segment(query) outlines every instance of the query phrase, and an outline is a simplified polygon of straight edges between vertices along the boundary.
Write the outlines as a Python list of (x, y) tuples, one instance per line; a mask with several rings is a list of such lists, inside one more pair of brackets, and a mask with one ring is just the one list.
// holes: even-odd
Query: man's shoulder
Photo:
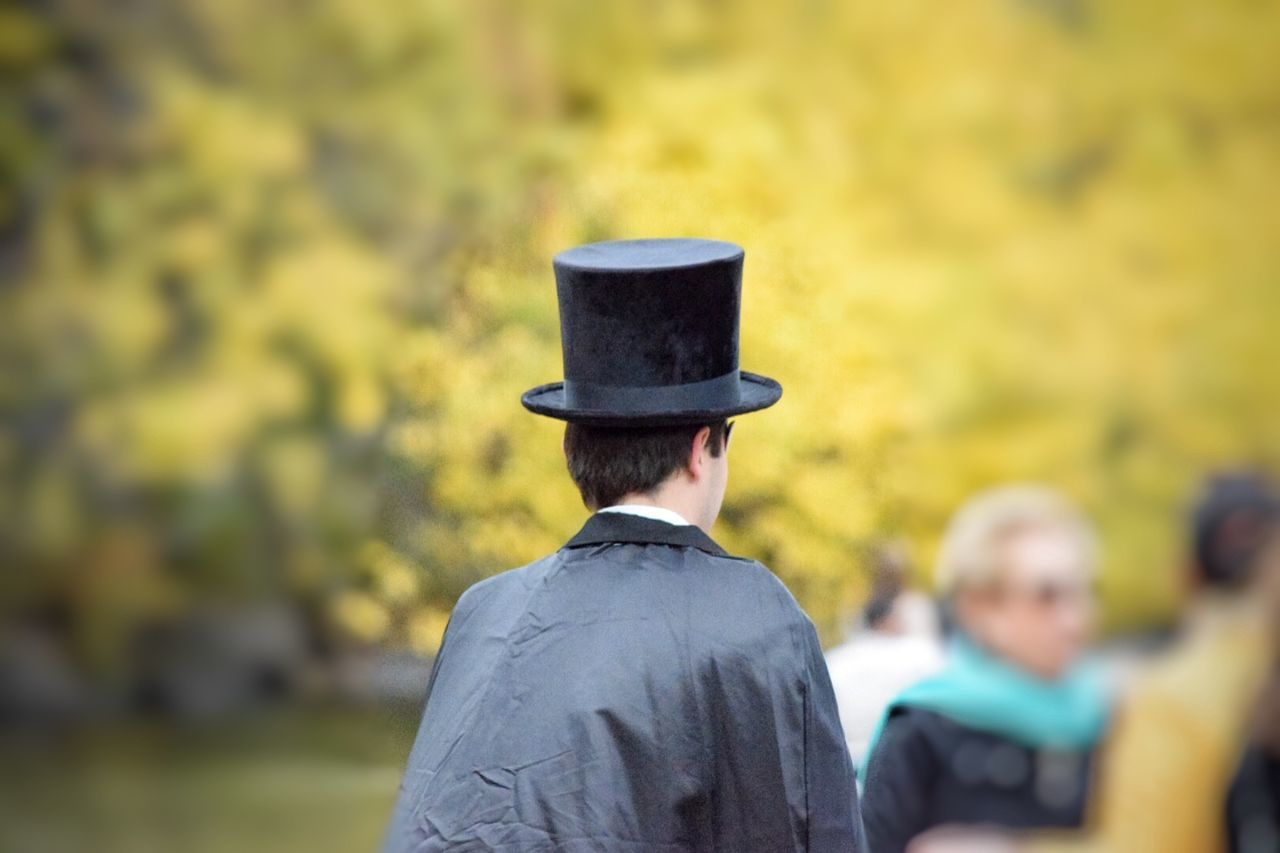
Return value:
[(732, 648), (736, 654), (763, 655), (766, 648), (791, 647), (798, 653), (793, 662), (799, 665), (807, 658), (800, 653), (808, 644), (818, 644), (815, 626), (783, 581), (763, 563), (753, 559), (700, 553), (694, 571), (684, 575), (692, 597), (700, 602), (697, 610), (701, 615), (696, 623), (697, 633), (721, 650)]
[[(780, 578), (759, 561), (728, 554), (716, 554), (690, 547), (655, 546), (681, 553), (680, 559), (693, 571), (671, 576), (664, 582), (682, 582), (696, 585), (697, 595), (713, 590), (717, 610), (724, 614), (751, 613), (752, 620), (738, 620), (740, 629), (768, 630), (780, 626), (810, 630), (813, 624)], [(462, 594), (454, 608), (453, 619), (460, 622), (477, 611), (517, 608), (545, 582), (558, 573), (575, 549), (563, 548), (534, 562), (505, 571), (475, 583)], [(650, 547), (635, 543), (619, 543), (619, 547)], [(615, 563), (616, 559), (601, 557), (601, 563)]]
[(782, 580), (770, 569), (759, 560), (727, 554), (719, 555), (698, 551), (695, 559), (701, 562), (700, 569), (713, 574), (717, 580), (721, 581), (724, 594), (730, 597), (748, 597), (756, 604), (776, 613), (808, 622), (808, 618), (793, 595)]
[(526, 593), (534, 587), (538, 578), (544, 575), (551, 567), (560, 552), (556, 552), (526, 565), (504, 571), (476, 582), (466, 589), (459, 598), (454, 608), (454, 618), (456, 619), (497, 600)]
[(744, 577), (762, 580), (770, 579), (777, 581), (776, 575), (761, 562), (752, 558), (735, 555), (727, 552), (719, 554), (712, 553), (696, 549), (683, 549), (695, 554), (697, 558), (718, 569), (730, 573), (739, 573)]

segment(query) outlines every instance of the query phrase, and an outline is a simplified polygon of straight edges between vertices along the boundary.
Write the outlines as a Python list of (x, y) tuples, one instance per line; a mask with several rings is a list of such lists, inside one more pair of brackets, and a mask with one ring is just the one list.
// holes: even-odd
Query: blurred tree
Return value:
[(1280, 171), (1280, 9), (1249, 3), (1087, 3), (851, 4), (494, 2), (190, 0), (101, 4), (70, 0), (6, 6), (0, 23), (4, 100), (0, 113), (0, 364), (0, 550), (6, 614), (54, 614), (72, 629), (81, 657), (107, 670), (123, 665), (133, 630), (207, 600), (290, 596), (351, 642), (433, 649), (455, 596), (476, 579), (555, 549), (584, 514), (558, 459), (559, 426), (524, 414), (517, 394), (559, 375), (558, 329), (549, 261), (556, 250), (591, 239), (686, 234), (734, 239), (747, 247), (743, 364), (779, 376), (788, 391), (782, 405), (743, 424), (721, 534), (729, 548), (767, 560), (828, 632), (866, 584), (856, 556), (878, 538), (906, 536), (927, 559), (948, 515), (969, 492), (1007, 478), (1050, 480), (1080, 499), (1104, 528), (1111, 624), (1131, 627), (1167, 618), (1176, 602), (1177, 507), (1205, 467), (1244, 456), (1275, 464), (1280, 430), (1276, 189)]

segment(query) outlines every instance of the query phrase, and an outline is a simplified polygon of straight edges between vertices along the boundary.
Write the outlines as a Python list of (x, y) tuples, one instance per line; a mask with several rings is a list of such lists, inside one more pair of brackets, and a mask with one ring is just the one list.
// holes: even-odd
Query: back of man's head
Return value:
[(719, 458), (726, 441), (727, 422), (722, 420), (711, 424), (659, 427), (604, 427), (570, 423), (566, 426), (564, 448), (569, 471), (588, 509), (596, 510), (615, 505), (628, 495), (650, 495), (687, 464), (693, 441), (701, 429), (709, 427), (708, 448), (712, 456)]

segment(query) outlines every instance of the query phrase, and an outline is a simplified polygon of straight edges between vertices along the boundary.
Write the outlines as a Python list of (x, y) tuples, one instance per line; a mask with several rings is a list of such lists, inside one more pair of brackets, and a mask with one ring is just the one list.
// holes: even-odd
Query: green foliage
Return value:
[(562, 467), (558, 425), (523, 413), (517, 394), (560, 373), (551, 255), (575, 242), (631, 236), (703, 235), (746, 246), (743, 365), (781, 378), (784, 402), (740, 425), (721, 537), (731, 549), (767, 560), (827, 631), (865, 588), (859, 554), (879, 539), (905, 536), (926, 566), (947, 515), (973, 490), (1009, 479), (1050, 481), (1080, 500), (1103, 527), (1111, 623), (1128, 627), (1167, 617), (1175, 606), (1178, 507), (1205, 468), (1243, 458), (1275, 463), (1280, 432), (1276, 188), (1280, 170), (1279, 11), (1248, 3), (1041, 4), (986, 0), (971, 5), (702, 3), (284, 2), (186, 0), (164, 4), (53, 4), (54, 12), (7, 10), (0, 47), (6, 99), (0, 118), (0, 228), (3, 232), (0, 530), (5, 608), (66, 610), (85, 658), (111, 667), (135, 624), (180, 613), (196, 599), (295, 595), (358, 641), (433, 648), (452, 600), (473, 580), (553, 551), (584, 515)]

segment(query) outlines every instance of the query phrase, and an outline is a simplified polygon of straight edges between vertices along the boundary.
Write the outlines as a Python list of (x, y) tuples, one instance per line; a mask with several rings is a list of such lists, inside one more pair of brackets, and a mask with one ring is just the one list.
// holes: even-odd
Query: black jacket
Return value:
[(868, 847), (875, 853), (901, 853), (912, 838), (930, 828), (951, 824), (985, 824), (1013, 828), (1079, 827), (1083, 822), (1092, 752), (1037, 751), (995, 734), (966, 727), (938, 713), (913, 707), (895, 708), (871, 755), (862, 805)]
[(781, 582), (760, 564), (731, 557), (698, 529), (613, 513), (596, 515), (566, 547), (546, 559), (477, 584), (462, 596), (453, 613), (429, 688), (429, 696), (385, 845), (388, 851), (491, 850), (516, 851), (856, 851), (862, 849), (855, 786), (828, 676), (814, 628)]
[(1228, 802), (1228, 816), (1229, 850), (1233, 853), (1263, 853), (1280, 849), (1280, 757), (1268, 753), (1258, 746), (1253, 746), (1246, 751), (1239, 770), (1230, 791)]

